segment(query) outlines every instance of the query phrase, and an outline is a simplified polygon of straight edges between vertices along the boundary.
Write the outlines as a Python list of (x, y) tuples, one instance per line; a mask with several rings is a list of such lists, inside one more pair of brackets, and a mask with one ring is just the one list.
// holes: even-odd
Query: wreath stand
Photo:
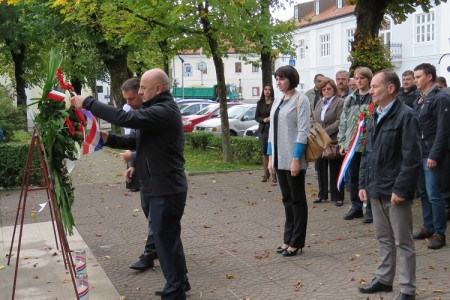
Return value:
[[(21, 192), (17, 210), (15, 222), (8, 259), (8, 265), (10, 265), (11, 256), (14, 243), (15, 235), (18, 222), (19, 212), (21, 211), (20, 227), (14, 276), (12, 296), (12, 300), (15, 300), (15, 294), (19, 264), (22, 237), (26, 204), (28, 192), (42, 190), (46, 190), (48, 199), (54, 235), (57, 249), (59, 250), (57, 235), (58, 235), (64, 262), (65, 269), (67, 270), (68, 266), (77, 300), (80, 300), (77, 290), (75, 278), (75, 270), (70, 248), (65, 234), (57, 207), (55, 190), (48, 169), (48, 162), (45, 155), (45, 151), (42, 145), (37, 129), (35, 128), (32, 135), (31, 144), (28, 153), (24, 175), (22, 182)], [(36, 171), (42, 171), (44, 180), (44, 186), (40, 187), (30, 187), (29, 182), (31, 173)], [(36, 147), (38, 151), (41, 167), (39, 168), (32, 169), (33, 153)]]

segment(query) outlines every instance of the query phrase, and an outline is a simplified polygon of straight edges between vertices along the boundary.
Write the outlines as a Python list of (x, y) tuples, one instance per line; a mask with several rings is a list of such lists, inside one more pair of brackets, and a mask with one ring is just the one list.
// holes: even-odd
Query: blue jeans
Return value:
[(447, 221), (445, 209), (445, 201), (441, 196), (441, 192), (439, 183), (442, 166), (431, 169), (427, 168), (427, 158), (424, 157), (421, 171), (419, 176), (418, 187), (417, 187), (419, 195), (421, 199), (423, 220), (423, 226), (427, 232), (440, 234), (444, 235), (447, 228)]

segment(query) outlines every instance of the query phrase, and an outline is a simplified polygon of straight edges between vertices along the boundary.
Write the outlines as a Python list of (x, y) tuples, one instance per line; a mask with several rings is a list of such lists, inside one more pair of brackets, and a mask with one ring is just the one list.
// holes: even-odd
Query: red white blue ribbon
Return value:
[(66, 94), (55, 90), (51, 90), (47, 95), (46, 98), (49, 99), (54, 100), (60, 102), (64, 101)]
[(357, 125), (357, 129), (350, 143), (349, 148), (341, 166), (337, 181), (337, 189), (340, 190), (340, 187), (347, 171), (350, 165), (352, 159), (360, 143), (360, 139), (362, 132), (363, 132), (365, 123), (364, 114), (361, 114)]
[(83, 109), (82, 108), (82, 112), (91, 122), (91, 127), (87, 136), (85, 137), (82, 150), (83, 155), (91, 153), (99, 150), (103, 148), (104, 142), (100, 133), (100, 129), (97, 121), (90, 111)]

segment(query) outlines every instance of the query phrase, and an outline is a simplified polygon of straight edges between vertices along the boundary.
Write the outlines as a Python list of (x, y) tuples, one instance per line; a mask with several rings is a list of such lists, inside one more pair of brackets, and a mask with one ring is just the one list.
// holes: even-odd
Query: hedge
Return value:
[[(21, 186), (24, 174), (26, 162), (30, 146), (30, 141), (26, 142), (20, 142), (0, 143), (0, 187), (9, 188)], [(42, 186), (44, 181), (41, 169), (30, 173), (30, 185)], [(39, 155), (36, 147), (33, 155), (32, 168), (35, 169), (41, 167)]]
[[(233, 160), (243, 162), (243, 163), (260, 164), (262, 160), (262, 154), (260, 146), (259, 140), (254, 138), (231, 137), (231, 146), (232, 150)], [(222, 136), (215, 136), (211, 133), (194, 132), (192, 133), (186, 133), (186, 142), (191, 145), (195, 149), (199, 149), (206, 150), (206, 148), (211, 148), (219, 150), (217, 151), (222, 151)]]

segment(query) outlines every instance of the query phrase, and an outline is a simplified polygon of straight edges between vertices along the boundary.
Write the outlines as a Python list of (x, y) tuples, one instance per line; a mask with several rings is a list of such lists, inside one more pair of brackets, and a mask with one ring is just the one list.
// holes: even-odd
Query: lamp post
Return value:
[(182, 77), (181, 75), (182, 81), (181, 80), (182, 95), (182, 99), (184, 99), (184, 60), (179, 54), (178, 56), (181, 61), (182, 65), (182, 71), (181, 73)]

